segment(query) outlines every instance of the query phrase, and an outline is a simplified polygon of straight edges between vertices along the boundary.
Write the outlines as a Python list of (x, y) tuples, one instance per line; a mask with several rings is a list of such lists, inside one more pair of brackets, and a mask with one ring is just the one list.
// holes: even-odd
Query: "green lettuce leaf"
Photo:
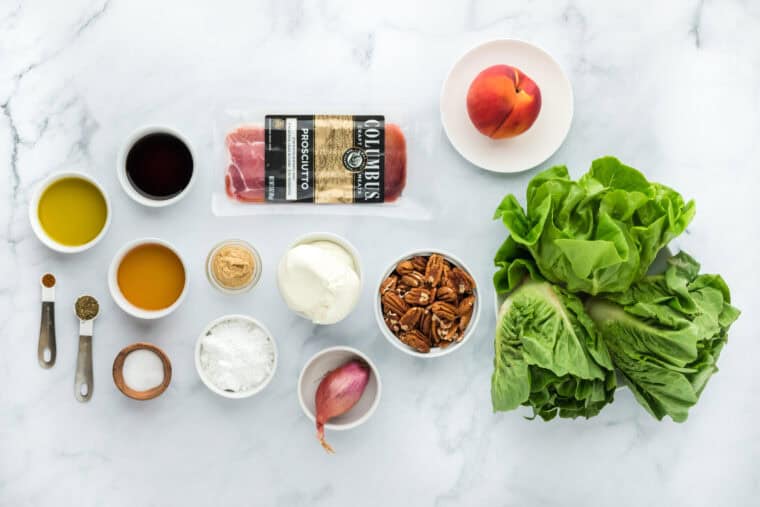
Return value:
[(686, 253), (682, 252), (668, 260), (668, 267), (664, 274), (646, 277), (622, 293), (591, 298), (586, 305), (588, 312), (600, 331), (614, 362), (639, 403), (659, 420), (667, 415), (677, 422), (686, 420), (689, 408), (696, 404), (711, 375), (717, 371), (717, 360), (726, 341), (729, 327), (738, 318), (740, 311), (730, 305), (730, 292), (722, 277), (715, 275), (699, 275), (700, 265)]
[[(535, 267), (529, 259), (520, 259), (503, 269), (500, 283), (512, 290), (502, 305), (498, 316), (495, 343), (494, 371), (492, 377), (492, 402), (494, 411), (508, 411), (523, 405), (532, 407), (534, 415), (548, 421), (556, 416), (573, 418), (594, 416), (613, 399), (615, 380), (611, 358), (593, 322), (587, 314), (580, 299), (564, 290), (542, 279)], [(507, 243), (503, 248), (513, 247)]]
[[(536, 175), (528, 185), (526, 210), (522, 208), (514, 195), (507, 195), (496, 210), (494, 218), (501, 219), (510, 232), (507, 254), (512, 253), (520, 246), (531, 254), (540, 273), (550, 282), (561, 285), (572, 292), (594, 294), (626, 291), (636, 280), (644, 276), (659, 250), (685, 230), (696, 212), (693, 201), (685, 203), (681, 195), (666, 186), (650, 182), (639, 172), (612, 157), (605, 157), (593, 161), (590, 171), (577, 181), (571, 181), (566, 166), (556, 166)], [(503, 255), (501, 268), (509, 268)], [(504, 279), (496, 289), (504, 291)], [(501, 272), (500, 277), (509, 276)]]

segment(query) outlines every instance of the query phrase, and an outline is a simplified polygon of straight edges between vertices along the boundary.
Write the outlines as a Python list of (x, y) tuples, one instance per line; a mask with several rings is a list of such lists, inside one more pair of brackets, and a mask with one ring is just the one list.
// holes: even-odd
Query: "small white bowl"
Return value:
[(437, 249), (435, 250), (418, 250), (410, 252), (396, 259), (383, 273), (376, 286), (375, 295), (374, 311), (377, 324), (386, 340), (399, 350), (413, 356), (428, 359), (436, 358), (447, 355), (461, 348), (473, 335), (479, 321), (481, 308), (481, 295), (477, 280), (473, 292), (475, 300), (472, 317), (461, 340), (445, 348), (436, 347), (431, 349), (429, 353), (422, 353), (407, 345), (394, 335), (385, 322), (383, 317), (380, 291), (379, 289), (382, 283), (395, 269), (399, 262), (418, 256), (429, 256), (436, 253), (442, 256), (453, 265), (462, 269), (475, 280), (471, 270), (456, 256), (448, 252)]
[[(466, 52), (452, 67), (442, 87), (440, 98), (440, 109), (442, 125), (451, 144), (466, 160), (486, 170), (503, 173), (513, 173), (528, 170), (541, 164), (555, 153), (561, 146), (570, 130), (573, 114), (573, 93), (571, 84), (561, 66), (545, 51), (531, 43), (513, 39), (497, 39), (480, 44)], [(500, 63), (517, 67), (536, 83), (540, 89), (542, 100), (541, 110), (534, 124), (525, 132), (513, 138), (494, 140), (480, 133), (472, 124), (467, 110), (466, 99), (470, 85), (477, 75), (486, 68)]]
[[(292, 244), (288, 246), (288, 251), (299, 245), (311, 243), (319, 241), (327, 241), (332, 242), (340, 246), (350, 254), (354, 262), (354, 268), (359, 278), (360, 289), (359, 293), (361, 294), (364, 282), (359, 252), (348, 240), (336, 234), (327, 232), (316, 232), (306, 234), (296, 239)], [(280, 284), (279, 273), (279, 263), (278, 266), (277, 287), (284, 302), (283, 290)], [(351, 314), (358, 304), (359, 300), (358, 298), (351, 309), (343, 318)], [(291, 309), (296, 314), (308, 320), (312, 320), (302, 313)], [(280, 264), (284, 258), (284, 253), (280, 260)]]
[[(271, 332), (260, 321), (245, 315), (233, 314), (231, 315), (226, 315), (214, 320), (206, 326), (196, 341), (195, 350), (195, 365), (197, 373), (204, 384), (212, 391), (220, 396), (231, 399), (238, 399), (247, 398), (256, 394), (263, 390), (271, 381), (277, 369), (278, 355), (277, 344)], [(223, 322), (232, 320), (240, 320), (248, 322), (259, 328), (268, 336), (272, 344), (274, 355), (274, 363), (269, 377), (262, 383), (258, 386), (247, 391), (237, 392), (232, 392), (223, 390), (214, 385), (207, 376), (202, 366), (200, 357), (201, 353), (201, 343), (204, 336), (214, 327)]]
[[(128, 196), (140, 204), (150, 207), (164, 207), (175, 203), (182, 199), (189, 191), (195, 182), (198, 170), (197, 165), (197, 157), (189, 140), (176, 129), (167, 126), (153, 125), (149, 125), (141, 128), (133, 132), (128, 138), (118, 153), (117, 164), (117, 177), (122, 187)], [(127, 156), (134, 145), (141, 139), (152, 134), (167, 134), (177, 138), (186, 146), (190, 153), (193, 163), (193, 169), (191, 177), (185, 188), (178, 194), (168, 199), (152, 199), (140, 194), (130, 182), (127, 175), (126, 166)]]
[(305, 415), (314, 422), (316, 422), (315, 395), (321, 381), (328, 373), (353, 359), (358, 358), (366, 362), (370, 368), (370, 376), (369, 381), (359, 401), (347, 412), (330, 420), (325, 426), (325, 430), (347, 430), (358, 426), (368, 420), (375, 411), (381, 398), (382, 386), (381, 380), (377, 369), (373, 362), (363, 353), (353, 348), (345, 346), (337, 346), (325, 349), (312, 356), (305, 364), (300, 374), (297, 387), (299, 402)]
[[(111, 219), (111, 206), (109, 198), (103, 187), (92, 177), (84, 173), (76, 171), (64, 171), (54, 173), (46, 178), (38, 184), (32, 194), (29, 205), (29, 216), (32, 229), (36, 236), (44, 245), (53, 250), (62, 253), (78, 253), (89, 249), (96, 245), (105, 235), (110, 227)], [(101, 192), (106, 204), (106, 220), (100, 233), (92, 240), (84, 245), (74, 246), (63, 245), (55, 241), (46, 234), (40, 222), (38, 211), (39, 203), (44, 191), (54, 183), (65, 178), (79, 178), (92, 184)]]
[[(146, 320), (151, 320), (161, 318), (170, 314), (179, 307), (187, 295), (189, 276), (189, 269), (187, 263), (176, 248), (169, 242), (156, 238), (140, 238), (127, 243), (115, 254), (109, 267), (108, 278), (109, 290), (113, 299), (122, 310), (135, 317)], [(185, 283), (181, 293), (177, 300), (169, 307), (159, 310), (145, 310), (134, 305), (125, 298), (120, 289), (118, 283), (118, 269), (126, 254), (137, 247), (146, 244), (157, 244), (165, 247), (172, 251), (179, 259), (185, 271)]]

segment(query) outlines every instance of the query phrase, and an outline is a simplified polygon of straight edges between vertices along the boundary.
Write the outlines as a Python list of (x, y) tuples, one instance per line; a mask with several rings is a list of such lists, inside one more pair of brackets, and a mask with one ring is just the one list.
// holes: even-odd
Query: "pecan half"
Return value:
[(459, 333), (459, 329), (454, 321), (446, 321), (436, 317), (433, 317), (433, 330), (434, 338), (440, 341), (453, 341)]
[(475, 300), (475, 296), (467, 296), (461, 301), (457, 307), (457, 314), (461, 316), (472, 312), (474, 306)]
[(414, 307), (407, 310), (399, 320), (401, 330), (405, 331), (409, 331), (417, 327), (425, 311), (422, 307)]
[(428, 337), (432, 337), (432, 327), (433, 315), (429, 310), (425, 309), (419, 323), (419, 328), (422, 333)]
[(399, 263), (396, 267), (396, 272), (401, 275), (405, 275), (410, 273), (414, 271), (415, 269), (413, 264), (411, 260), (407, 260)]
[(384, 319), (384, 320), (388, 328), (395, 334), (397, 334), (400, 330), (400, 326), (399, 321), (395, 318), (387, 316)]
[(452, 304), (457, 304), (458, 295), (456, 291), (452, 287), (448, 286), (443, 286), (438, 288), (436, 298), (437, 300), (446, 302)]
[(453, 283), (455, 288), (459, 294), (471, 294), (475, 286), (474, 280), (465, 271), (457, 267), (453, 267), (449, 276), (449, 280)]
[(384, 309), (387, 312), (392, 312), (399, 316), (405, 314), (409, 307), (403, 299), (399, 295), (394, 292), (390, 291), (385, 293), (382, 297), (381, 301)]
[(380, 294), (382, 295), (389, 291), (395, 291), (398, 281), (398, 275), (390, 275), (383, 281), (380, 287)]
[(428, 261), (428, 258), (424, 256), (417, 256), (411, 259), (411, 261), (415, 270), (421, 273), (425, 272)]
[(471, 320), (472, 316), (472, 309), (470, 312), (466, 314), (461, 316), (459, 320), (458, 328), (463, 332), (465, 331)]
[(437, 301), (430, 306), (431, 312), (440, 319), (445, 321), (452, 322), (457, 316), (457, 308), (450, 304), (443, 301)]
[(446, 262), (442, 256), (438, 254), (432, 254), (428, 260), (425, 272), (425, 282), (432, 287), (437, 287), (440, 283), (443, 272), (443, 268)]
[(427, 306), (432, 300), (432, 296), (431, 292), (423, 288), (412, 288), (405, 294), (404, 299), (405, 302), (411, 305), (420, 306)]
[(402, 283), (411, 287), (418, 287), (422, 285), (424, 280), (424, 275), (416, 271), (412, 271), (412, 272), (401, 277), (401, 283)]
[(424, 335), (418, 330), (415, 330), (400, 334), (399, 338), (402, 342), (418, 351), (422, 353), (429, 353), (431, 344), (429, 338)]

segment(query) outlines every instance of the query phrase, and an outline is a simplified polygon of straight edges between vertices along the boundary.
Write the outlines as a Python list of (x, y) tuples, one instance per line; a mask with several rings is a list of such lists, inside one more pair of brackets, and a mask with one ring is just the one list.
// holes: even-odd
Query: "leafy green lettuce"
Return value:
[[(577, 181), (571, 181), (566, 166), (556, 166), (538, 174), (532, 179), (527, 188), (527, 211), (523, 210), (514, 195), (505, 196), (493, 218), (500, 218), (511, 233), (508, 241), (521, 245), (529, 251), (542, 275), (551, 282), (561, 285), (571, 291), (593, 294), (624, 291), (644, 275), (660, 249), (685, 230), (696, 212), (693, 201), (685, 203), (681, 195), (666, 186), (649, 182), (641, 173), (612, 157), (605, 157), (593, 161), (590, 171)], [(497, 286), (497, 291), (505, 292), (504, 286)]]
[(511, 263), (504, 272), (504, 284), (508, 285), (509, 294), (501, 307), (497, 321), (494, 367), (491, 390), (493, 409), (497, 411), (508, 411), (523, 405), (532, 407), (534, 415), (548, 421), (557, 416), (570, 418), (594, 416), (613, 399), (615, 380), (611, 358), (593, 322), (587, 314), (580, 299), (563, 289), (544, 280), (530, 260), (523, 258)]
[(710, 376), (718, 370), (716, 363), (722, 348), (726, 342), (729, 327), (738, 317), (740, 312), (730, 304), (730, 291), (719, 275), (699, 275), (700, 266), (694, 259), (682, 252), (668, 260), (669, 266), (663, 275), (646, 277), (632, 286), (625, 293), (593, 298), (587, 302), (587, 310), (599, 329), (617, 367), (640, 404), (660, 421), (666, 414), (678, 423), (686, 420), (689, 408), (696, 404)]

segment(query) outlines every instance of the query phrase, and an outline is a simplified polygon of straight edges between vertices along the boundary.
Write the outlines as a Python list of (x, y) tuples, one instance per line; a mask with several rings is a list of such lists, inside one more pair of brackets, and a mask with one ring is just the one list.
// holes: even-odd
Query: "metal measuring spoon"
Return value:
[(77, 400), (81, 402), (86, 402), (90, 400), (94, 386), (92, 354), (93, 321), (97, 316), (99, 312), (99, 305), (97, 301), (94, 297), (87, 295), (79, 297), (76, 302), (74, 308), (76, 314), (80, 321), (79, 345), (75, 378), (75, 395)]
[(54, 307), (55, 295), (55, 285), (56, 281), (55, 276), (50, 273), (46, 273), (41, 277), (40, 282), (42, 290), (41, 301), (42, 301), (40, 333), (38, 343), (38, 360), (41, 367), (46, 369), (50, 368), (55, 364), (57, 347), (56, 344)]

